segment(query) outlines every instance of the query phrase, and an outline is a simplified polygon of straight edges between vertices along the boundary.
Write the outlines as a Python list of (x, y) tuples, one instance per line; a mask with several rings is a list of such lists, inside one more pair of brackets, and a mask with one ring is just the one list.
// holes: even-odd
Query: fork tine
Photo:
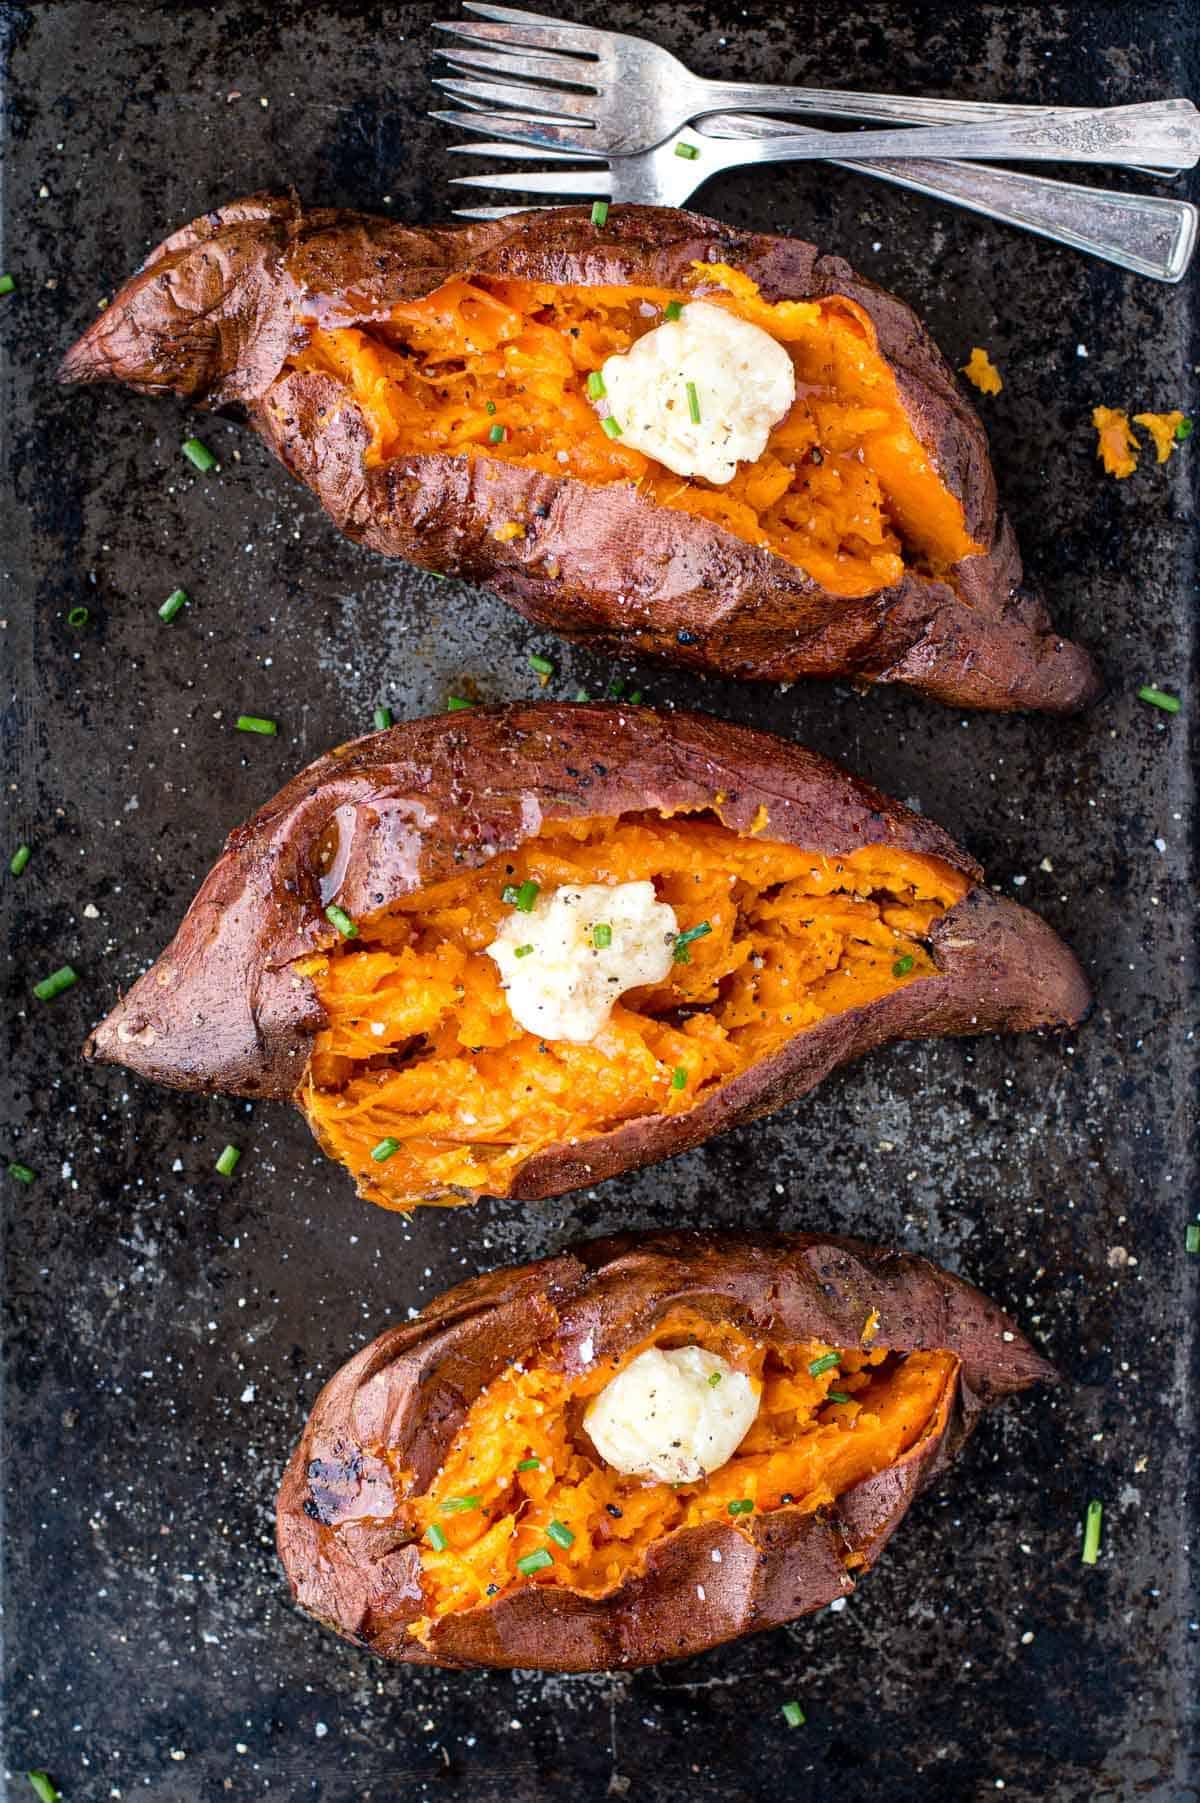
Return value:
[(605, 46), (605, 34), (583, 26), (566, 24), (545, 16), (512, 12), (508, 14), (506, 22), (478, 23), (472, 20), (440, 23), (434, 28), (447, 29), (474, 42), (500, 44), (513, 49), (522, 48), (569, 52), (593, 58), (601, 54)]
[[(551, 150), (538, 146), (527, 146), (498, 141), (492, 142), (455, 144), (447, 147), (450, 155), (460, 154), (474, 156), (495, 157), (523, 162), (578, 164), (582, 160), (571, 152)], [(593, 164), (604, 159), (591, 159)]]
[[(484, 173), (451, 178), (451, 185), (490, 189), (502, 192), (532, 193), (590, 198), (611, 196), (612, 176), (608, 166), (593, 164), (577, 170)], [(504, 156), (506, 147), (497, 144), (495, 151), (498, 156)]]
[(548, 206), (536, 205), (532, 206), (483, 206), (476, 208), (453, 209), (451, 216), (465, 219), (486, 220), (486, 221), (517, 216), (527, 211), (554, 210)]
[(596, 83), (588, 77), (595, 74), (595, 65), (549, 54), (530, 53), (522, 56), (513, 56), (482, 50), (468, 50), (451, 44), (437, 49), (436, 54), (456, 67), (469, 73), (474, 70), (515, 79), (565, 83), (593, 89)]
[(542, 88), (503, 83), (491, 83), (439, 76), (432, 78), (433, 84), (452, 96), (519, 108), (526, 112), (542, 113), (561, 119), (572, 119), (582, 124), (594, 124), (595, 95), (572, 94), (561, 88)]
[(435, 120), (465, 130), (484, 133), (506, 140), (500, 155), (534, 155), (553, 160), (565, 157), (573, 161), (596, 158), (603, 153), (582, 147), (580, 141), (587, 133), (579, 127), (562, 125), (540, 119), (526, 119), (517, 114), (498, 113), (480, 110), (468, 113), (436, 111), (427, 115)]

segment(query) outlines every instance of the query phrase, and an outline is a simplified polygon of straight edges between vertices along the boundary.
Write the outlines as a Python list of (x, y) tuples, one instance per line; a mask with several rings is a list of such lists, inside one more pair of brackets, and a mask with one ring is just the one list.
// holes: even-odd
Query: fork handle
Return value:
[[(1167, 282), (1179, 282), (1186, 271), (1195, 247), (1200, 216), (1192, 204), (1162, 197), (1114, 192), (982, 164), (937, 160), (897, 160), (838, 161), (838, 167), (869, 174), (882, 180), (953, 204), (1102, 258), (1128, 270)], [(752, 139), (805, 136), (811, 128), (753, 116), (729, 114), (705, 119), (706, 128)]]

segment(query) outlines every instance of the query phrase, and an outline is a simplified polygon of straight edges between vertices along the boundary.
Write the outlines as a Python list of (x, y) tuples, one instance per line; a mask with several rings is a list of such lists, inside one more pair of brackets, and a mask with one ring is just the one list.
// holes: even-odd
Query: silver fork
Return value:
[[(473, 107), (499, 105), (557, 117), (538, 121), (536, 141), (549, 148), (578, 149), (581, 131), (587, 131), (591, 153), (613, 155), (635, 154), (651, 149), (691, 120), (711, 111), (747, 108), (766, 113), (818, 113), (833, 117), (884, 120), (929, 125), (980, 125), (1062, 118), (1084, 110), (872, 94), (814, 88), (712, 81), (697, 77), (667, 50), (637, 36), (564, 22), (559, 18), (471, 0), (464, 0), (464, 9), (482, 20), (439, 22), (433, 27), (480, 49), (453, 43), (438, 53), (468, 75), (468, 79), (437, 78), (438, 85)], [(867, 153), (889, 154), (879, 145), (863, 147)], [(912, 152), (933, 156), (933, 145)], [(481, 81), (474, 72), (502, 79)]]
[[(981, 164), (948, 161), (846, 162), (833, 158), (844, 166), (1014, 225), (1159, 280), (1177, 283), (1186, 271), (1196, 244), (1198, 213), (1192, 204), (1155, 196), (1117, 193)], [(549, 151), (538, 145), (503, 142), (474, 142), (451, 146), (455, 154), (555, 164), (553, 169), (512, 170), (454, 178), (454, 186), (550, 196), (557, 204), (576, 198), (681, 206), (717, 170), (765, 160), (787, 159), (790, 147), (814, 134), (807, 127), (737, 115), (716, 115), (705, 120), (710, 132), (682, 131), (663, 144), (640, 155), (582, 162), (581, 152)], [(435, 113), (434, 118), (474, 131), (503, 130), (507, 115), (476, 113)], [(459, 210), (462, 217), (499, 218), (521, 207), (483, 206)], [(679, 154), (679, 145), (703, 149), (697, 158)], [(728, 137), (709, 135), (712, 131), (738, 133)]]

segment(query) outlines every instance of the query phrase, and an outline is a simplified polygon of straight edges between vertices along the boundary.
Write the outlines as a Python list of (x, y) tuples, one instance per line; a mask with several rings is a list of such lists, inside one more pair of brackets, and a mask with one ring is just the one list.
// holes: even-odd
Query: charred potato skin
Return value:
[[(1054, 1374), (1002, 1311), (973, 1287), (922, 1259), (843, 1238), (819, 1236), (730, 1236), (701, 1232), (622, 1236), (571, 1247), (557, 1257), (472, 1280), (440, 1299), (415, 1320), (385, 1332), (334, 1376), (321, 1392), (284, 1475), (277, 1505), (277, 1543), (293, 1596), (300, 1607), (355, 1644), (402, 1663), (582, 1671), (638, 1666), (690, 1654), (799, 1617), (854, 1589), (845, 1558), (855, 1553), (869, 1570), (919, 1491), (940, 1476), (966, 1440), (983, 1408)], [(407, 1625), (422, 1613), (419, 1546), (382, 1516), (400, 1499), (388, 1469), (411, 1470), (413, 1494), (428, 1487), (479, 1391), (510, 1363), (556, 1340), (568, 1374), (629, 1349), (678, 1304), (716, 1321), (730, 1319), (753, 1337), (857, 1346), (875, 1314), (874, 1347), (948, 1349), (962, 1362), (948, 1402), (932, 1431), (895, 1465), (847, 1491), (832, 1509), (805, 1514), (790, 1506), (747, 1520), (680, 1530), (651, 1547), (644, 1567), (607, 1595), (593, 1597), (558, 1586), (520, 1586), (481, 1608), (440, 1618), (425, 1642), (412, 1637)]]
[[(614, 205), (601, 229), (584, 208), (556, 209), (458, 228), (417, 229), (347, 210), (302, 208), (294, 198), (254, 196), (203, 216), (166, 241), (69, 352), (58, 373), (63, 381), (119, 380), (143, 392), (173, 391), (199, 403), (241, 411), (347, 535), (388, 555), (489, 585), (533, 622), (613, 653), (651, 656), (735, 677), (768, 680), (842, 676), (903, 684), (953, 706), (1069, 713), (1094, 700), (1102, 685), (1088, 653), (1055, 633), (1041, 599), (1024, 581), (1016, 539), (999, 509), (983, 427), (928, 334), (908, 306), (803, 241), (740, 231), (686, 211)], [(457, 274), (590, 284), (681, 284), (696, 262), (725, 262), (752, 277), (768, 301), (846, 295), (869, 313), (917, 435), (964, 510), (969, 532), (985, 549), (938, 580), (911, 569), (895, 587), (856, 600), (833, 595), (786, 561), (695, 516), (659, 507), (624, 484), (594, 489), (567, 477), (554, 479), (489, 457), (406, 456), (369, 471), (362, 462), (370, 430), (345, 388), (333, 377), (284, 369), (315, 318), (331, 323), (379, 317)], [(494, 535), (498, 523), (521, 521), (525, 536), (500, 543)]]
[(528, 1200), (552, 1196), (679, 1152), (804, 1094), (836, 1067), (889, 1040), (1075, 1024), (1088, 1009), (1087, 983), (1074, 957), (1043, 920), (981, 885), (979, 867), (939, 828), (816, 754), (771, 736), (699, 715), (616, 706), (547, 703), (474, 710), (406, 723), (348, 744), (315, 762), (232, 836), (167, 950), (91, 1035), (84, 1056), (123, 1065), (173, 1088), (290, 1099), (306, 1075), (313, 1037), (326, 1021), (312, 985), (292, 965), (338, 939), (325, 914), (318, 851), (337, 833), (338, 903), (355, 920), (414, 890), (522, 844), (545, 820), (651, 810), (714, 809), (727, 826), (836, 856), (872, 843), (937, 856), (976, 885), (934, 925), (931, 943), (937, 972), (868, 1005), (825, 1020), (726, 1084), (685, 1114), (647, 1116), (593, 1139), (547, 1149), (518, 1168), (508, 1194)]

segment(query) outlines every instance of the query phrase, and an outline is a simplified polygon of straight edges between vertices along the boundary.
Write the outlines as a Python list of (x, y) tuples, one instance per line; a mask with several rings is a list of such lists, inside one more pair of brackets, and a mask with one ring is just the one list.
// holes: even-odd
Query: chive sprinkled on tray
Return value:
[(577, 704), (589, 702), (591, 698), (588, 691), (583, 688), (578, 688), (573, 699)]
[(613, 678), (608, 686), (606, 693), (608, 698), (619, 699), (624, 695), (625, 687), (625, 679), (618, 675)]
[(1195, 422), (1190, 418), (1185, 418), (1176, 426), (1174, 435), (1177, 442), (1183, 443), (1190, 439), (1195, 429)]
[(431, 1547), (436, 1551), (444, 1551), (447, 1545), (446, 1535), (440, 1525), (432, 1522), (427, 1528), (425, 1537)]
[(516, 1568), (522, 1575), (530, 1576), (553, 1565), (553, 1557), (546, 1549), (540, 1548), (516, 1560)]
[(382, 705), (375, 708), (373, 716), (373, 724), (376, 731), (388, 730), (394, 723), (393, 713), (391, 709)]
[(809, 1374), (813, 1377), (818, 1377), (826, 1372), (836, 1368), (840, 1365), (840, 1355), (836, 1352), (830, 1352), (810, 1362), (808, 1366)]
[(10, 1161), (7, 1167), (8, 1176), (27, 1187), (35, 1181), (35, 1172), (28, 1166), (18, 1161)]
[(15, 281), (12, 275), (8, 273), (4, 273), (0, 278), (0, 296), (6, 296), (12, 293), (15, 287)]
[(358, 936), (359, 930), (352, 918), (339, 906), (331, 903), (325, 908), (325, 916), (336, 929), (343, 938), (353, 938)]
[(686, 1088), (687, 1080), (687, 1071), (685, 1067), (675, 1067), (672, 1073), (671, 1082), (672, 1090), (681, 1091)]
[(697, 388), (695, 382), (690, 381), (685, 384), (690, 418), (693, 423), (701, 423), (701, 411)]
[(912, 954), (904, 954), (893, 963), (892, 970), (893, 977), (901, 978), (909, 974), (914, 967), (915, 959)]
[(384, 1137), (372, 1149), (370, 1155), (374, 1162), (383, 1163), (390, 1159), (399, 1148), (401, 1142), (397, 1139), (392, 1137)]
[(215, 1164), (216, 1171), (223, 1176), (232, 1176), (242, 1156), (240, 1148), (230, 1143), (225, 1145)]
[(439, 1505), (441, 1511), (447, 1513), (465, 1513), (477, 1510), (482, 1506), (480, 1496), (473, 1494), (444, 1499)]
[(784, 1703), (781, 1707), (781, 1712), (789, 1728), (796, 1728), (804, 1725), (806, 1720), (804, 1712), (798, 1702), (791, 1700)]
[(609, 210), (609, 202), (597, 199), (592, 206), (590, 220), (594, 226), (603, 227), (607, 221)]
[(452, 695), (447, 698), (446, 711), (451, 712), (468, 710), (474, 705), (472, 701), (463, 697)]
[(699, 147), (687, 142), (676, 143), (674, 154), (678, 157), (688, 160), (695, 160), (700, 156)]
[(608, 949), (612, 944), (613, 935), (611, 924), (601, 922), (594, 925), (592, 937), (594, 947), (599, 950)]
[(606, 397), (607, 391), (601, 371), (593, 370), (587, 375), (587, 394), (592, 399), (598, 399)]
[(1142, 685), (1137, 691), (1137, 698), (1170, 714), (1180, 713), (1181, 703), (1179, 698), (1152, 685)]
[[(33, 1790), (40, 1803), (61, 1803), (61, 1794), (44, 1770), (30, 1770), (26, 1775)], [(6, 278), (0, 278), (1, 283)], [(1, 285), (0, 292), (4, 292)]]
[(530, 1457), (518, 1462), (516, 1469), (520, 1471), (541, 1469), (541, 1462), (539, 1458), (535, 1457)]
[(506, 428), (501, 423), (496, 423), (489, 428), (488, 439), (491, 444), (496, 445), (504, 442), (506, 437)]
[(1191, 1254), (1200, 1254), (1200, 1223), (1188, 1223), (1185, 1234), (1185, 1250)]
[(710, 1388), (714, 1388), (718, 1387), (722, 1379), (722, 1374), (718, 1371), (713, 1371), (709, 1376), (707, 1381)]
[(622, 436), (622, 430), (615, 417), (609, 415), (601, 420), (602, 429), (611, 438), (615, 439)]
[(682, 303), (676, 300), (672, 300), (666, 306), (664, 310), (664, 319), (670, 321), (676, 321), (681, 317), (682, 311)]
[(534, 950), (533, 944), (527, 944), (514, 948), (515, 958), (523, 958), (532, 954)]
[(1087, 1505), (1081, 1560), (1084, 1564), (1093, 1565), (1097, 1563), (1100, 1549), (1103, 1509), (1101, 1501), (1093, 1499)]
[(713, 930), (709, 921), (703, 921), (676, 936), (673, 952), (673, 962), (683, 964), (690, 963), (690, 946), (698, 939), (710, 934)]
[(556, 1519), (552, 1519), (546, 1530), (547, 1537), (561, 1548), (568, 1549), (575, 1542), (575, 1533)]
[(90, 617), (90, 610), (84, 606), (78, 606), (73, 608), (68, 612), (66, 617), (68, 625), (78, 631), (88, 624)]
[(78, 979), (77, 974), (71, 966), (65, 965), (34, 985), (33, 992), (36, 998), (41, 1001), (48, 1001), (74, 986)]
[(167, 598), (158, 610), (159, 619), (169, 624), (189, 601), (189, 597), (184, 589), (178, 587)]
[(200, 438), (192, 437), (183, 442), (182, 449), (183, 453), (199, 472), (207, 473), (216, 467), (217, 457)]
[(548, 677), (554, 674), (554, 666), (551, 660), (540, 654), (529, 654), (528, 662), (531, 669), (539, 675)]
[(735, 1499), (728, 1504), (728, 1513), (732, 1516), (752, 1513), (755, 1505), (752, 1499)]
[(519, 885), (505, 885), (501, 892), (501, 901), (521, 912), (530, 913), (539, 894), (539, 885), (531, 879), (527, 879)]
[(32, 854), (29, 845), (23, 843), (17, 847), (11, 857), (9, 866), (11, 874), (15, 877), (20, 876), (28, 864)]
[(238, 715), (235, 724), (237, 730), (267, 736), (275, 736), (278, 730), (278, 726), (275, 720), (263, 717), (244, 715)]

